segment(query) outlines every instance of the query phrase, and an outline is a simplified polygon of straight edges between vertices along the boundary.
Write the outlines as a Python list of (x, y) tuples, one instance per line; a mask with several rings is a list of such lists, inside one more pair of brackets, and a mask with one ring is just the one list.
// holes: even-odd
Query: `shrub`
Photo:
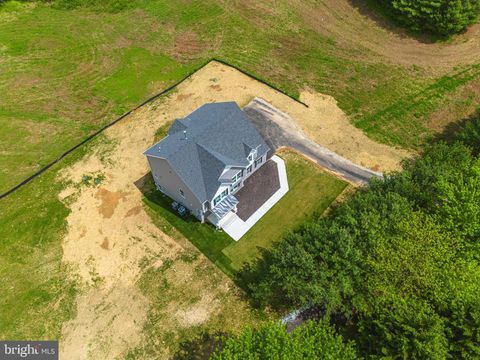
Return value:
[(480, 1), (476, 0), (382, 0), (391, 10), (399, 21), (409, 28), (416, 31), (423, 30), (439, 35), (446, 36), (460, 32), (476, 20), (480, 10)]

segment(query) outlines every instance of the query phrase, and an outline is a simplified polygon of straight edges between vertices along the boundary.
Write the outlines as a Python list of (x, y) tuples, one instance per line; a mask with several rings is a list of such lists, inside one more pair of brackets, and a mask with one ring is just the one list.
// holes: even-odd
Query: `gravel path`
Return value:
[(313, 159), (321, 166), (337, 174), (350, 182), (360, 185), (366, 184), (372, 176), (383, 177), (382, 173), (376, 172), (356, 164), (344, 158), (311, 140), (296, 124), (294, 120), (261, 98), (254, 98), (244, 109), (245, 112), (256, 127), (258, 131), (262, 134), (269, 145), (276, 150), (282, 147), (290, 147)]

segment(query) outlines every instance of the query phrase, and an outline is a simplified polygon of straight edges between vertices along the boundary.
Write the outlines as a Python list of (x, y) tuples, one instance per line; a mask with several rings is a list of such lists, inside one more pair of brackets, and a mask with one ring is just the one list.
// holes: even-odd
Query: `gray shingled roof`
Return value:
[(168, 132), (168, 136), (144, 152), (144, 155), (166, 159), (172, 167), (201, 202), (211, 200), (220, 185), (219, 178), (226, 166), (233, 166), (244, 167), (248, 165), (247, 157), (252, 149), (258, 148), (258, 154), (262, 155), (269, 150), (268, 146), (244, 113), (235, 102), (205, 104), (184, 118), (175, 120)]

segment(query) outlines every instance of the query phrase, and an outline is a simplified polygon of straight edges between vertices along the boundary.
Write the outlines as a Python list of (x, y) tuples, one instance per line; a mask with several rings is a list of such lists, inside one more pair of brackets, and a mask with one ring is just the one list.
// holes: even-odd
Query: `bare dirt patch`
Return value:
[[(156, 131), (171, 120), (184, 116), (206, 102), (233, 101), (245, 106), (254, 96), (260, 96), (291, 116), (305, 132), (315, 140), (346, 157), (368, 166), (379, 166), (384, 170), (395, 168), (405, 153), (373, 142), (351, 124), (332, 98), (312, 92), (302, 92), (302, 100), (309, 104), (308, 108), (229, 67), (212, 62), (179, 86), (176, 92), (138, 109), (122, 121), (103, 133), (109, 145), (107, 152), (100, 144), (94, 148), (91, 154), (62, 172), (59, 178), (71, 184), (60, 196), (71, 211), (67, 218), (68, 230), (63, 243), (63, 261), (75, 269), (83, 290), (77, 299), (77, 316), (64, 325), (60, 352), (73, 359), (97, 358), (108, 359), (123, 355), (130, 349), (148, 341), (143, 326), (153, 306), (162, 314), (154, 320), (160, 335), (217, 321), (221, 322), (223, 329), (235, 330), (250, 317), (247, 304), (238, 298), (236, 288), (231, 281), (203, 256), (193, 263), (182, 262), (179, 255), (187, 251), (198, 251), (190, 244), (167, 235), (155, 225), (143, 208), (141, 188), (148, 170), (148, 164), (142, 153), (153, 143)], [(155, 304), (139, 290), (138, 281), (145, 272), (145, 262), (159, 268), (168, 262), (173, 262), (172, 268), (158, 276), (158, 283), (165, 281), (172, 285), (155, 293)], [(81, 182), (85, 174), (105, 174), (100, 186), (87, 186)], [(159, 358), (171, 357), (170, 348), (166, 346)], [(223, 91), (218, 91), (210, 85), (218, 85)]]
[(177, 60), (181, 62), (187, 61), (196, 58), (200, 54), (204, 52), (206, 47), (199, 37), (198, 34), (192, 31), (185, 31), (187, 32), (180, 33), (175, 37), (173, 47), (170, 51), (170, 55), (171, 55)]
[(210, 294), (205, 294), (200, 300), (189, 307), (182, 309), (178, 309), (175, 315), (179, 322), (181, 326), (187, 327), (196, 326), (206, 322), (210, 318), (211, 314), (216, 312), (218, 309), (220, 304), (218, 299), (214, 299)]
[(94, 197), (101, 200), (101, 204), (98, 206), (98, 210), (101, 215), (105, 218), (111, 218), (115, 210), (118, 205), (120, 200), (125, 198), (126, 195), (127, 194), (121, 191), (117, 192), (112, 192), (104, 188), (100, 187)]
[(142, 206), (139, 205), (134, 207), (129, 210), (128, 211), (125, 216), (127, 217), (134, 216), (140, 214), (142, 210)]
[(194, 94), (192, 93), (188, 93), (190, 94), (179, 94), (176, 98), (177, 101), (181, 101), (180, 102), (185, 100), (189, 98)]

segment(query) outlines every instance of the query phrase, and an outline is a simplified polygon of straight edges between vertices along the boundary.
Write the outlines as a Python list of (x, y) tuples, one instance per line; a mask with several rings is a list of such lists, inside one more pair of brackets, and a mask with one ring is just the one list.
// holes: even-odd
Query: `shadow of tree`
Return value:
[(204, 360), (208, 359), (212, 355), (214, 351), (221, 349), (223, 344), (227, 337), (227, 333), (217, 332), (212, 333), (204, 332), (198, 336), (192, 339), (184, 341), (180, 344), (179, 349), (172, 358), (174, 360)]
[(376, 25), (398, 36), (403, 39), (413, 39), (424, 44), (432, 44), (445, 39), (439, 36), (423, 32), (416, 32), (403, 27), (402, 24), (394, 14), (387, 4), (377, 0), (348, 0), (349, 3), (362, 15), (374, 21)]
[(458, 121), (448, 124), (442, 132), (437, 134), (432, 137), (431, 142), (432, 143), (443, 141), (450, 143), (457, 141), (461, 142), (472, 149), (474, 155), (478, 155), (480, 152), (480, 107), (471, 115)]

